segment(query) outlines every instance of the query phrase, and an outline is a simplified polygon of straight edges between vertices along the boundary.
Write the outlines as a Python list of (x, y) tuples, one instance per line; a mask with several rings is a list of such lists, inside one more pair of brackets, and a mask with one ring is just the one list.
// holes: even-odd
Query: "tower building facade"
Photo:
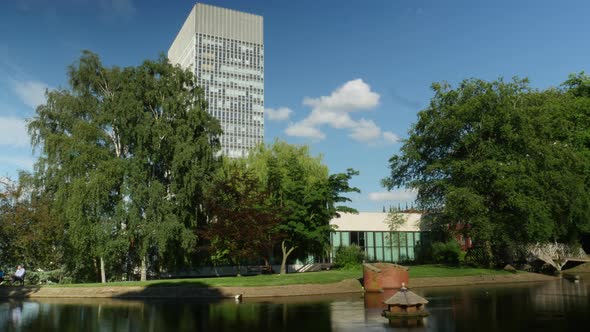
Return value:
[(168, 51), (168, 58), (174, 64), (179, 64), (195, 73), (197, 84), (204, 89), (209, 113), (220, 121), (224, 134), (220, 137), (223, 155), (234, 158), (247, 156), (249, 150), (264, 141), (264, 61), (263, 20), (262, 16), (237, 11), (199, 3), (192, 7), (192, 9)]

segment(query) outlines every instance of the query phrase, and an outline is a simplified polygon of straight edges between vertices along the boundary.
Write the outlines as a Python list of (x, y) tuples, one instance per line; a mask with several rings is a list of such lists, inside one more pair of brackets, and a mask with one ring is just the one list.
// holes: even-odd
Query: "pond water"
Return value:
[(380, 316), (383, 306), (381, 302), (391, 294), (346, 295), (323, 297), (299, 297), (256, 300), (207, 302), (180, 300), (159, 300), (147, 301), (125, 300), (75, 300), (53, 299), (17, 301), (0, 299), (0, 331), (81, 331), (85, 332), (106, 331), (292, 331), (302, 332), (323, 331), (531, 331), (553, 331), (586, 330), (590, 323), (590, 276), (582, 276), (582, 281), (575, 283), (564, 279), (550, 282), (523, 284), (484, 285), (446, 288), (417, 289), (413, 291), (431, 301), (427, 306), (430, 316), (421, 321), (408, 324), (390, 323)]

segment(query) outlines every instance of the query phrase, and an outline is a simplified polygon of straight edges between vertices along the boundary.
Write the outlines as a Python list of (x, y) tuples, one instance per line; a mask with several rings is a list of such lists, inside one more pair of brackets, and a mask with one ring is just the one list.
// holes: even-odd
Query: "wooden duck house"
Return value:
[(428, 316), (428, 312), (425, 310), (425, 306), (428, 302), (428, 301), (409, 290), (402, 283), (402, 286), (398, 292), (384, 302), (389, 308), (383, 311), (383, 316), (389, 318), (422, 317)]

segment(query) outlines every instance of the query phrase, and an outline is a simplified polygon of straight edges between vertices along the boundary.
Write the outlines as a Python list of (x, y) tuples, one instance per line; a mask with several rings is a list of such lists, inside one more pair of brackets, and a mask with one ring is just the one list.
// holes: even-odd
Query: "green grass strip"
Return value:
[[(275, 286), (298, 284), (321, 284), (334, 283), (349, 279), (360, 279), (363, 275), (361, 266), (348, 270), (335, 270), (307, 273), (295, 273), (284, 275), (272, 274), (274, 275), (264, 275), (233, 277), (201, 278), (173, 279), (152, 280), (143, 282), (139, 281), (117, 282), (112, 282), (107, 284), (95, 283), (52, 285), (48, 285), (43, 287), (103, 287), (124, 286), (129, 287), (133, 286), (152, 287), (188, 286), (197, 287), (242, 287)], [(458, 267), (439, 265), (418, 265), (409, 267), (410, 278), (443, 277), (453, 277), (486, 275), (509, 274), (510, 272), (499, 270), (465, 267)]]

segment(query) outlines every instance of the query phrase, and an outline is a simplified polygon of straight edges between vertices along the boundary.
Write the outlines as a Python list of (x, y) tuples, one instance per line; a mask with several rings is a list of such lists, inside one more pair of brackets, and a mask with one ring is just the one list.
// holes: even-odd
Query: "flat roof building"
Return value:
[(223, 155), (234, 158), (247, 156), (249, 150), (264, 141), (264, 63), (263, 16), (197, 3), (192, 9), (168, 51), (168, 57), (171, 62), (194, 72), (196, 76), (197, 84), (204, 89), (206, 99), (209, 105), (207, 112), (218, 119), (224, 132), (220, 138)]
[(388, 221), (389, 213), (367, 212), (361, 212), (357, 214), (341, 213), (339, 218), (334, 218), (329, 222), (334, 228), (330, 240), (333, 258), (339, 247), (344, 246), (357, 245), (364, 250), (368, 262), (388, 262), (401, 263), (415, 260), (419, 253), (421, 246), (430, 244), (430, 234), (429, 230), (422, 221), (422, 213), (400, 213), (404, 221), (392, 230)]

